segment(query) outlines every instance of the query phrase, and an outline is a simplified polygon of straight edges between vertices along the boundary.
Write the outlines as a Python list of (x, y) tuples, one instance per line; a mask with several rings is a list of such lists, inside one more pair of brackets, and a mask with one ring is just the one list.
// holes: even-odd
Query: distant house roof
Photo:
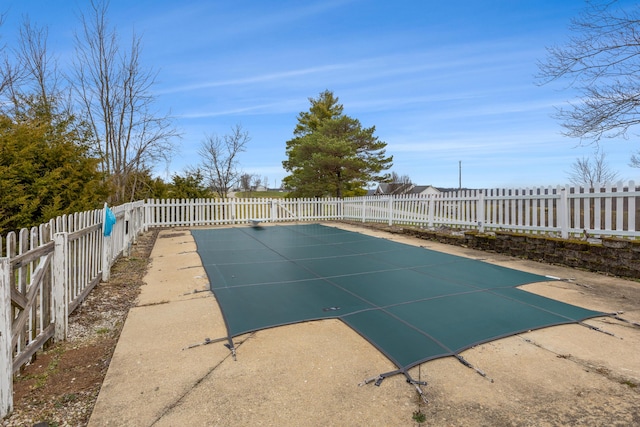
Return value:
[(441, 192), (438, 188), (434, 187), (431, 185), (417, 185), (412, 188), (410, 193), (413, 194), (437, 194)]
[(393, 183), (381, 183), (376, 190), (376, 194), (397, 195), (406, 194), (410, 192), (411, 188), (413, 188), (413, 184)]
[(438, 187), (437, 189), (441, 192), (452, 192), (461, 191), (474, 190), (470, 188), (457, 188), (459, 187), (454, 188), (450, 188)]
[(424, 194), (425, 195), (452, 192), (462, 190), (471, 190), (466, 188), (455, 188), (435, 187), (431, 185), (419, 185), (396, 183), (380, 183), (376, 189), (367, 191), (367, 196), (384, 195)]
[(413, 194), (417, 194), (421, 193), (430, 188), (432, 188), (432, 186), (426, 185), (416, 185), (411, 189), (411, 193)]

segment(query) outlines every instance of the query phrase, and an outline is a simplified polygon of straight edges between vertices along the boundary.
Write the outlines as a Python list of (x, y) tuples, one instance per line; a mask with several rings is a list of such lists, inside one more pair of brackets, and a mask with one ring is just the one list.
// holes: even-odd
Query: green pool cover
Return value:
[(443, 253), (317, 224), (192, 230), (200, 256), (226, 323), (231, 347), (231, 338), (249, 332), (282, 325), (327, 318), (339, 318), (385, 354), (400, 369), (386, 374), (405, 373), (408, 368), (432, 359), (453, 355), (478, 344), (530, 330), (561, 324), (572, 323), (607, 314), (566, 304), (518, 289), (518, 285), (551, 280), (550, 278)]

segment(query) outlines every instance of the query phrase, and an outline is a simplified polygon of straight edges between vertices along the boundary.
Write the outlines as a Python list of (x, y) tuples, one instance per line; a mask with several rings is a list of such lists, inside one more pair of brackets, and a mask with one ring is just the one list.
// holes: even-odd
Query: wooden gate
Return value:
[(13, 360), (13, 372), (17, 371), (20, 367), (32, 357), (34, 353), (53, 337), (54, 331), (52, 304), (52, 261), (54, 249), (54, 243), (51, 239), (50, 224), (45, 224), (41, 227), (31, 229), (30, 233), (25, 229), (21, 230), (19, 239), (15, 239), (15, 234), (7, 236), (7, 244), (9, 261), (9, 272), (11, 283), (11, 312), (12, 318), (11, 339), (12, 347), (15, 352)]

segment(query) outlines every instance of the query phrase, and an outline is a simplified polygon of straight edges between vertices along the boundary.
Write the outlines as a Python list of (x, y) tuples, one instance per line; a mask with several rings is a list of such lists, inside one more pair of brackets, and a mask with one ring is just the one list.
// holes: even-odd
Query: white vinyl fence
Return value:
[(430, 228), (449, 227), (483, 231), (506, 230), (530, 233), (554, 233), (564, 238), (585, 233), (590, 235), (639, 237), (640, 223), (640, 190), (632, 180), (627, 185), (620, 183), (593, 189), (565, 186), (516, 189), (464, 190), (431, 195), (379, 196), (346, 198), (302, 199), (236, 199), (150, 200), (146, 202), (147, 226), (194, 226), (240, 224), (256, 221), (268, 222), (349, 220), (353, 221), (419, 225)]
[(334, 198), (310, 199), (292, 199), (231, 198), (227, 199), (164, 200), (147, 200), (146, 205), (146, 216), (149, 227), (164, 226), (189, 226), (241, 224), (256, 220), (267, 222), (304, 221), (323, 221), (340, 219), (343, 200)]
[(573, 235), (611, 236), (640, 238), (640, 188), (633, 182), (592, 189), (565, 186), (516, 189), (470, 190), (449, 192), (436, 195), (387, 196), (311, 199), (235, 199), (157, 200), (141, 201), (111, 208), (117, 219), (110, 238), (103, 235), (105, 209), (60, 217), (45, 224), (0, 238), (0, 418), (12, 411), (12, 375), (51, 339), (64, 340), (67, 333), (68, 317), (98, 282), (108, 280), (110, 268), (119, 256), (127, 255), (137, 236), (150, 227), (184, 227), (239, 224), (246, 224), (255, 221), (274, 222), (343, 220), (413, 225), (431, 228), (448, 227), (485, 231), (508, 230), (529, 233), (551, 233), (567, 238)]
[(401, 196), (379, 196), (344, 199), (342, 219), (357, 220), (364, 222), (385, 222), (389, 224), (411, 224), (434, 228), (443, 226), (483, 231), (506, 230), (530, 233), (555, 233), (566, 239), (572, 235), (583, 235), (640, 237), (640, 188), (632, 181), (627, 185), (620, 183), (593, 189), (565, 186), (516, 189), (466, 190), (449, 192), (428, 196), (413, 195)]

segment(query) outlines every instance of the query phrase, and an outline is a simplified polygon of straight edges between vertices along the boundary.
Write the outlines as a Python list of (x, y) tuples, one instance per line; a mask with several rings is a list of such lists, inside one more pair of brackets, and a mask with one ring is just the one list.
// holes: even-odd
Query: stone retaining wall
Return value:
[(425, 230), (407, 227), (401, 227), (401, 233), (425, 239), (487, 251), (494, 252), (536, 261), (563, 265), (616, 276), (640, 279), (640, 241), (616, 238), (601, 238), (597, 244), (589, 241), (561, 239), (547, 236), (504, 232), (498, 232), (485, 234), (474, 231), (468, 231), (459, 234)]

